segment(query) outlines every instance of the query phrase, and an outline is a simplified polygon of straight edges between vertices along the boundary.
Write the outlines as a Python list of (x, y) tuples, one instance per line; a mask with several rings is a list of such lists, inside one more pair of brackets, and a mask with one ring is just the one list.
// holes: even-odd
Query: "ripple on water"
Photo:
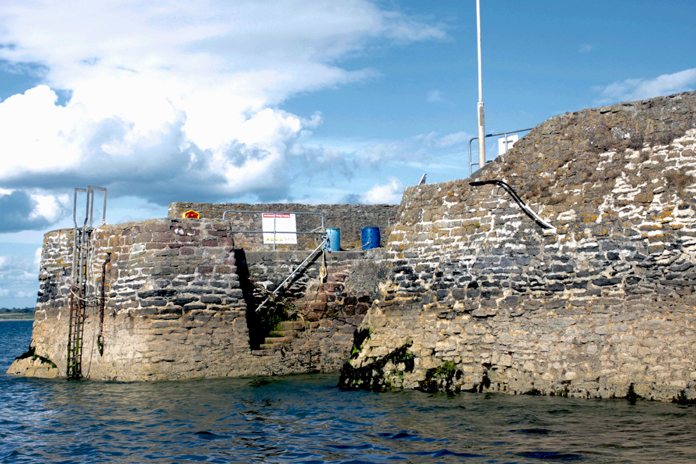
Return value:
[[(382, 462), (441, 463), (520, 463), (578, 461), (606, 463), (619, 462), (695, 462), (696, 416), (694, 407), (641, 402), (633, 406), (624, 401), (590, 401), (568, 398), (470, 394), (453, 395), (398, 392), (379, 394), (364, 392), (342, 392), (335, 388), (337, 376), (329, 375), (148, 383), (106, 383), (14, 378), (0, 374), (0, 463), (76, 462), (231, 463), (378, 463)], [(0, 363), (8, 364), (27, 347), (31, 332), (31, 322), (10, 328), (0, 323)]]

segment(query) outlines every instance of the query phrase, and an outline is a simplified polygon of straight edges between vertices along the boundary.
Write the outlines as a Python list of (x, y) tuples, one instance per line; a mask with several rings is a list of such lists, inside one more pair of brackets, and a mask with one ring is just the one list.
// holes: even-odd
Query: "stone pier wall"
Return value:
[[(353, 331), (361, 322), (371, 300), (370, 292), (360, 287), (360, 280), (351, 277), (354, 264), (364, 269), (365, 252), (341, 252), (326, 254), (327, 277), (322, 281), (319, 272), (324, 263), (322, 255), (295, 279), (281, 298), (255, 313), (256, 305), (271, 291), (308, 255), (308, 251), (248, 252), (234, 247), (230, 225), (217, 220), (157, 219), (96, 228), (91, 232), (90, 287), (85, 320), (82, 373), (85, 378), (116, 381), (154, 380), (337, 371), (350, 351)], [(14, 363), (8, 372), (21, 375), (52, 377), (65, 377), (70, 309), (73, 230), (60, 230), (46, 234), (41, 261), (40, 284), (30, 355)], [(102, 325), (99, 306), (103, 276), (104, 280), (104, 308)], [(103, 352), (99, 353), (98, 340), (100, 333), (104, 339)], [(243, 273), (236, 265), (242, 256)], [(278, 312), (278, 307), (291, 309)]]
[(478, 180), (499, 179), (511, 184), (540, 216), (557, 227), (556, 233), (545, 234), (500, 187), (473, 187), (465, 180), (408, 188), (388, 241), (385, 260), (388, 276), (379, 283), (380, 293), (356, 335), (356, 350), (341, 374), (343, 388), (502, 391), (518, 394), (552, 394), (586, 397), (622, 397), (635, 395), (651, 399), (696, 398), (696, 296), (693, 289), (696, 282), (696, 94), (692, 93), (557, 116), (536, 128), (506, 155), (475, 174)]
[[(92, 240), (91, 283), (85, 321), (82, 370), (84, 377), (102, 380), (152, 380), (233, 375), (254, 375), (260, 371), (248, 349), (248, 331), (245, 315), (245, 306), (238, 279), (227, 226), (214, 221), (193, 221), (161, 219), (95, 228)], [(72, 255), (72, 230), (61, 230), (46, 234), (43, 248), (39, 295), (32, 339), (35, 354), (54, 363), (57, 369), (48, 375), (65, 376), (67, 351)], [(111, 261), (106, 265), (104, 322), (101, 328), (98, 300), (101, 291), (102, 269), (109, 252)], [(14, 364), (10, 372), (32, 374), (35, 367), (27, 364)], [(102, 332), (104, 341), (103, 355), (98, 352), (97, 339)]]

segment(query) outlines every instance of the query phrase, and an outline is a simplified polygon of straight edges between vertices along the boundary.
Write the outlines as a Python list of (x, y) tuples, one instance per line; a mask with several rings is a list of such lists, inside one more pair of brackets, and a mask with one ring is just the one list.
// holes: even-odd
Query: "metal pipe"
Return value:
[(495, 185), (503, 188), (513, 199), (527, 216), (544, 229), (548, 230), (552, 233), (556, 234), (556, 228), (544, 220), (526, 205), (526, 204), (512, 187), (504, 181), (494, 179), (494, 180), (473, 181), (469, 183), (472, 186)]
[(106, 218), (107, 196), (107, 189), (105, 188), (92, 186), (88, 186), (88, 189), (90, 189), (94, 191), (98, 190), (103, 192), (104, 196), (103, 201), (103, 208), (102, 225), (106, 224)]
[(78, 192), (87, 192), (87, 190), (82, 188), (75, 188), (74, 190), (74, 194), (73, 215), (73, 219), (75, 228), (79, 227), (78, 226), (76, 220), (77, 200)]
[(95, 191), (90, 187), (88, 187), (88, 193), (90, 197), (90, 204), (89, 219), (89, 223), (91, 229), (93, 227), (94, 207)]
[(77, 200), (78, 192), (86, 192), (86, 189), (79, 188), (75, 188), (74, 191), (73, 217), (74, 226), (73, 239), (73, 256), (71, 274), (71, 281), (74, 286), (75, 273), (76, 271), (77, 249), (77, 235), (78, 225), (76, 219), (77, 204)]
[(99, 334), (97, 340), (98, 348), (100, 355), (103, 355), (104, 346), (103, 327), (104, 323), (105, 301), (105, 293), (106, 271), (106, 266), (110, 263), (111, 257), (111, 253), (107, 253), (106, 259), (102, 265), (101, 293), (100, 295), (101, 297), (99, 301), (99, 315), (100, 321)]
[(93, 192), (88, 188), (87, 190), (86, 188), (86, 205), (85, 218), (83, 224), (84, 228), (87, 224), (89, 220), (90, 214), (90, 194), (91, 192), (93, 196)]

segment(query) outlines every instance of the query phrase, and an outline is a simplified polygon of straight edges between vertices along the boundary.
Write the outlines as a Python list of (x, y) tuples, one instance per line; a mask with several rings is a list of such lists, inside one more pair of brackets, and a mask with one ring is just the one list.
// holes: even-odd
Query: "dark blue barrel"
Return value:
[(366, 250), (380, 247), (380, 231), (378, 227), (366, 227), (362, 229), (362, 250)]
[(340, 251), (340, 229), (336, 228), (326, 228), (326, 232), (328, 236), (329, 242), (328, 250), (333, 252), (334, 251)]

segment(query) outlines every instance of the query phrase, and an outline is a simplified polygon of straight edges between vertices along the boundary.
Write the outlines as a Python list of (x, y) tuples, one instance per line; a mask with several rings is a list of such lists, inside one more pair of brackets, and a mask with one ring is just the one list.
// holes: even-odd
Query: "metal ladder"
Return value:
[[(88, 277), (91, 273), (90, 256), (91, 241), (93, 229), (94, 201), (95, 190), (104, 191), (104, 200), (102, 224), (105, 224), (107, 192), (105, 188), (89, 186), (87, 189), (75, 188), (74, 193), (73, 216), (74, 227), (73, 236), (73, 254), (71, 278), (70, 314), (68, 335), (66, 376), (68, 380), (78, 380), (82, 378), (82, 363), (84, 324), (87, 314), (87, 304), (90, 300), (90, 295), (94, 293), (94, 289), (90, 286)], [(84, 192), (86, 196), (85, 218), (82, 226), (78, 227), (77, 218), (77, 201), (79, 192)]]

